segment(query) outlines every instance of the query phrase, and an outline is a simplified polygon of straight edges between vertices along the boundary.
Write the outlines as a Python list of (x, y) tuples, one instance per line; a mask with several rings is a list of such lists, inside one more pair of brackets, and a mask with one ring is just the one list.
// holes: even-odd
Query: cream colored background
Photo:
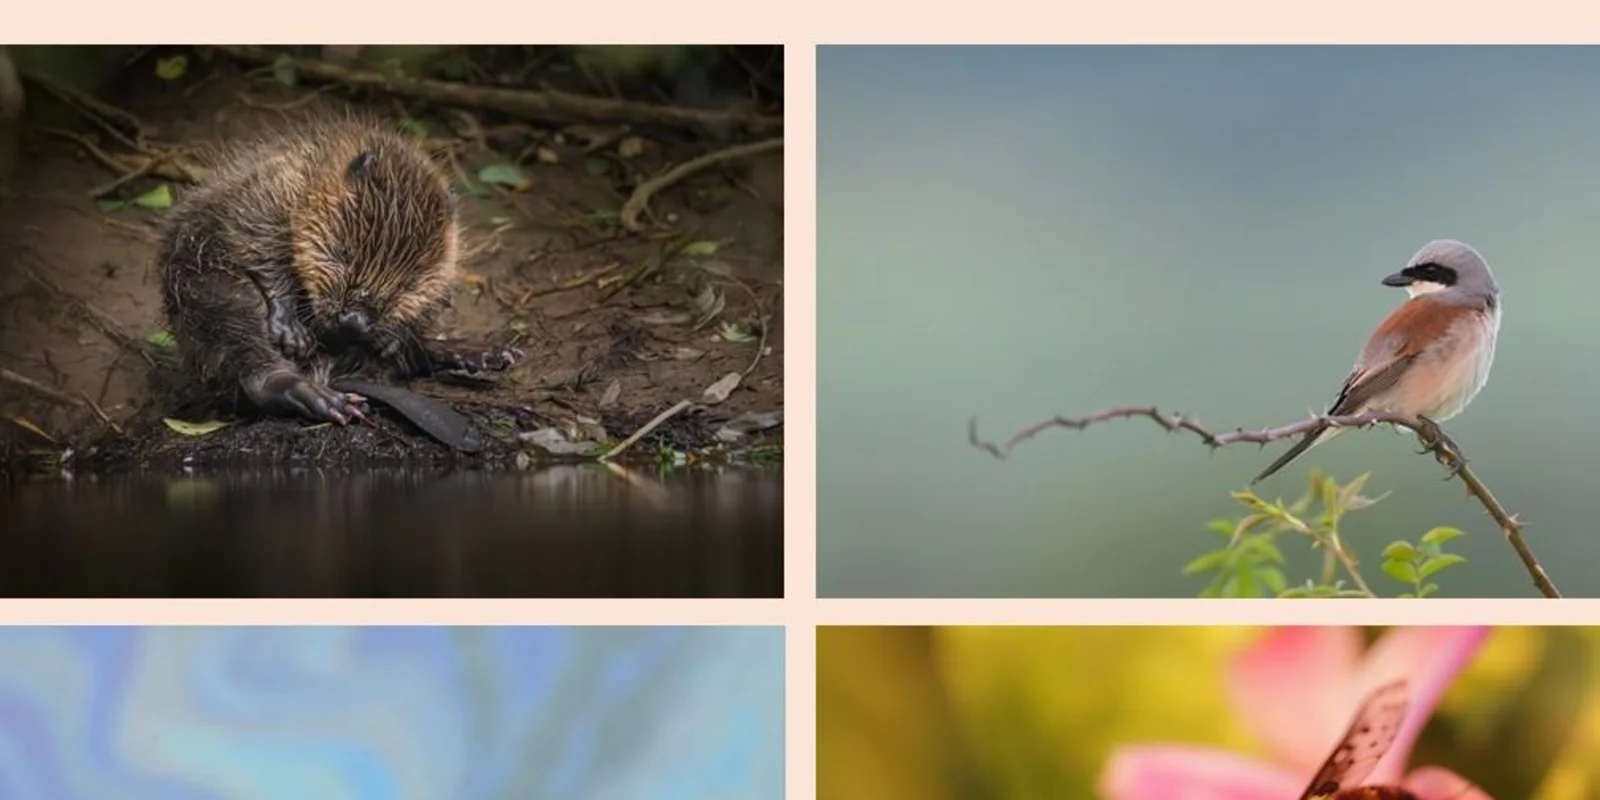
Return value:
[(447, 16), (430, 4), (284, 1), (262, 6), (230, 6), (197, 0), (174, 0), (157, 4), (87, 0), (78, 3), (8, 4), (0, 34), (7, 42), (98, 43), (159, 41), (257, 43), (300, 42), (396, 43), (783, 41), (786, 45), (786, 293), (787, 343), (786, 600), (582, 601), (393, 600), (237, 601), (178, 600), (0, 601), (0, 624), (787, 624), (789, 797), (793, 800), (815, 796), (815, 624), (1403, 624), (1407, 623), (1600, 624), (1600, 601), (1373, 601), (1365, 603), (1242, 601), (816, 601), (815, 597), (815, 43), (1152, 43), (1156, 42), (1283, 43), (1600, 42), (1600, 7), (1526, 1), (1510, 6), (1430, 0), (1403, 4), (1365, 0), (1302, 8), (1268, 0), (1229, 3), (1162, 0), (1119, 4), (1000, 2), (941, 4), (902, 0), (668, 3), (616, 0), (597, 5), (481, 1), (452, 3)]

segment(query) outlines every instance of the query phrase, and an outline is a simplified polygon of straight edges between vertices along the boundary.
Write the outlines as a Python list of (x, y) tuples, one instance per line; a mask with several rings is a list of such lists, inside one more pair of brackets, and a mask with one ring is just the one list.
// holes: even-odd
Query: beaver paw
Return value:
[(303, 416), (321, 422), (330, 422), (342, 425), (364, 418), (365, 399), (358, 395), (339, 392), (293, 373), (277, 373), (268, 379), (263, 386), (263, 393), (271, 405), (278, 409)]
[(486, 372), (502, 372), (512, 367), (524, 357), (523, 351), (512, 347), (489, 347), (477, 352), (468, 352), (463, 348), (434, 352), (432, 360), (437, 369), (463, 372), (470, 374)]
[(381, 345), (378, 354), (379, 359), (385, 361), (392, 361), (401, 360), (403, 353), (403, 343), (401, 339), (397, 338), (390, 338)]
[(509, 369), (521, 360), (525, 354), (519, 349), (507, 346), (490, 350), (480, 355), (480, 366), (483, 371), (504, 371)]
[(310, 332), (296, 318), (289, 306), (281, 304), (273, 306), (268, 315), (268, 330), (281, 353), (293, 360), (303, 360), (311, 356), (314, 346), (314, 340)]

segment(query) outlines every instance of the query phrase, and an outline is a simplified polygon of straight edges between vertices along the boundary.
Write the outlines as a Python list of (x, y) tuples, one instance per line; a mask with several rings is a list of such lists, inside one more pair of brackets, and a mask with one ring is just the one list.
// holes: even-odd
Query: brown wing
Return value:
[(1429, 344), (1437, 340), (1464, 317), (1475, 313), (1471, 307), (1442, 301), (1430, 294), (1406, 301), (1378, 325), (1363, 349), (1357, 366), (1348, 377), (1328, 413), (1334, 416), (1355, 413), (1370, 399), (1395, 385)]
[(1355, 715), (1352, 724), (1298, 800), (1308, 800), (1329, 796), (1341, 790), (1358, 784), (1369, 775), (1393, 743), (1409, 703), (1409, 694), (1406, 682), (1402, 680), (1384, 686), (1370, 693)]
[[(1402, 304), (1379, 324), (1363, 349), (1358, 363), (1346, 379), (1327, 413), (1336, 416), (1358, 413), (1367, 402), (1398, 383), (1429, 344), (1445, 333), (1464, 316), (1474, 313), (1471, 307), (1442, 302), (1430, 295), (1424, 295)], [(1271, 476), (1308, 450), (1324, 437), (1325, 429), (1311, 431), (1252, 480), (1253, 485)]]

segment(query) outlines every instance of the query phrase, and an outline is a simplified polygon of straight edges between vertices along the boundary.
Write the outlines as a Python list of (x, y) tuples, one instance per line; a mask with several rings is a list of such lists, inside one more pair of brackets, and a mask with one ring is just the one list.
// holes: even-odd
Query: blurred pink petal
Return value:
[(1406, 780), (1404, 786), (1418, 796), (1420, 800), (1494, 800), (1491, 796), (1462, 777), (1447, 769), (1436, 767), (1424, 767), (1413, 772)]
[[(1363, 655), (1359, 629), (1346, 627), (1290, 627), (1274, 629), (1235, 659), (1227, 677), (1233, 708), (1240, 720), (1277, 758), (1273, 764), (1222, 751), (1176, 745), (1137, 745), (1115, 749), (1102, 776), (1101, 789), (1107, 800), (1283, 800), (1297, 796), (1345, 732), (1360, 702), (1377, 687), (1403, 677), (1409, 684), (1410, 704), (1392, 747), (1361, 785), (1393, 785), (1400, 781), (1417, 739), (1449, 684), (1485, 642), (1492, 629), (1485, 627), (1392, 627)], [(1448, 769), (1424, 768), (1411, 774), (1405, 785), (1423, 800), (1493, 800)]]
[(1099, 792), (1107, 800), (1285, 800), (1297, 797), (1308, 779), (1261, 761), (1227, 751), (1182, 745), (1142, 745), (1119, 748), (1113, 753), (1101, 778)]
[(1491, 632), (1490, 628), (1482, 626), (1452, 626), (1448, 627), (1398, 627), (1389, 629), (1369, 650), (1359, 669), (1354, 688), (1361, 695), (1390, 681), (1404, 679), (1409, 682), (1410, 704), (1395, 741), (1368, 780), (1373, 783), (1394, 783), (1403, 776), (1417, 739), (1426, 726), (1443, 694), (1462, 669), (1479, 651)]
[(1228, 684), (1232, 705), (1243, 724), (1267, 749), (1275, 761), (1309, 776), (1319, 767), (1348, 724), (1357, 699), (1351, 691), (1362, 649), (1361, 635), (1358, 628), (1341, 626), (1276, 627), (1239, 655), (1230, 666)]

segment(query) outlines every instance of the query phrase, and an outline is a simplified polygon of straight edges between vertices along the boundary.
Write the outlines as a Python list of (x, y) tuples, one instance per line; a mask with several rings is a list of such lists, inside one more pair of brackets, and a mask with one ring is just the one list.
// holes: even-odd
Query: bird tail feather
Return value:
[(1342, 428), (1328, 427), (1318, 431), (1313, 431), (1308, 433), (1297, 443), (1276, 460), (1250, 482), (1251, 487), (1269, 477), (1312, 448), (1332, 438), (1342, 431)]

